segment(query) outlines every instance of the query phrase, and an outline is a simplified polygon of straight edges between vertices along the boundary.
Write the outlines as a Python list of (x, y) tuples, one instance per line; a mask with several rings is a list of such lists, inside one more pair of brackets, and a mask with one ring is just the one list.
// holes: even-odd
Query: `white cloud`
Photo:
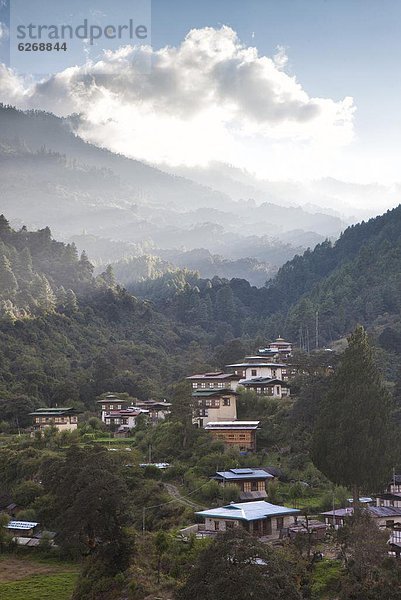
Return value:
[[(52, 111), (62, 116), (77, 111), (82, 115), (81, 134), (88, 139), (117, 151), (151, 161), (175, 164), (204, 164), (209, 160), (224, 160), (250, 168), (253, 164), (258, 171), (266, 175), (266, 159), (270, 160), (269, 169), (279, 167), (283, 158), (291, 164), (291, 156), (297, 161), (301, 155), (304, 174), (305, 163), (309, 163), (309, 170), (312, 176), (318, 162), (330, 159), (335, 151), (352, 140), (354, 106), (351, 97), (336, 101), (332, 99), (311, 97), (296, 79), (285, 72), (287, 60), (285, 49), (279, 46), (274, 57), (260, 56), (256, 48), (244, 46), (230, 27), (208, 28), (191, 30), (179, 47), (164, 47), (155, 51), (148, 47), (137, 49), (127, 46), (115, 52), (107, 51), (101, 61), (67, 69), (38, 83), (24, 83), (4, 67), (0, 72), (0, 88), (4, 101), (13, 102), (24, 108), (38, 108)], [(150, 54), (153, 69), (149, 75), (141, 74), (140, 61), (149, 59)]]

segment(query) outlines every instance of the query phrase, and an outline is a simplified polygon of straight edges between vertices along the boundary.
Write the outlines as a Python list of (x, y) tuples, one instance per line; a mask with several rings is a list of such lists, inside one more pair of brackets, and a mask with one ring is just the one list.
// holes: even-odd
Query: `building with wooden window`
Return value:
[(206, 510), (195, 513), (198, 517), (204, 520), (204, 526), (206, 531), (213, 532), (225, 531), (232, 528), (238, 527), (242, 527), (251, 534), (269, 540), (278, 539), (288, 534), (289, 527), (296, 522), (296, 518), (300, 511), (294, 508), (289, 508), (272, 504), (265, 501), (252, 501), (254, 502), (234, 503), (219, 508)]
[(105, 423), (105, 414), (114, 411), (127, 409), (128, 405), (128, 400), (122, 399), (117, 396), (113, 394), (108, 394), (103, 398), (96, 401), (101, 410), (101, 420)]
[(33, 418), (33, 432), (42, 431), (49, 427), (55, 427), (60, 431), (71, 431), (76, 429), (78, 424), (78, 416), (79, 412), (73, 408), (40, 408), (30, 414)]
[(241, 386), (243, 381), (255, 378), (261, 378), (278, 379), (284, 381), (288, 380), (288, 368), (286, 364), (274, 362), (272, 362), (270, 357), (257, 356), (246, 356), (243, 362), (226, 365), (226, 368), (234, 371), (234, 374), (239, 376), (239, 383)]
[(256, 433), (260, 425), (260, 421), (222, 421), (218, 422), (210, 422), (205, 426), (205, 430), (210, 432), (214, 439), (220, 440), (230, 446), (236, 446), (242, 451), (256, 451)]
[(199, 427), (206, 427), (210, 422), (227, 421), (234, 421), (237, 417), (237, 409), (236, 404), (237, 392), (230, 389), (218, 389), (214, 390), (202, 389), (192, 391), (193, 409), (193, 423)]
[(292, 348), (293, 346), (291, 342), (288, 342), (283, 338), (279, 336), (275, 341), (268, 344), (265, 348), (260, 348), (257, 353), (262, 356), (268, 356), (272, 358), (287, 359), (292, 355)]
[(266, 489), (269, 481), (274, 479), (274, 476), (262, 469), (240, 468), (235, 468), (227, 471), (216, 472), (215, 476), (212, 479), (216, 480), (221, 486), (225, 486), (227, 484), (234, 484), (239, 488), (240, 492), (239, 497), (241, 501), (249, 501), (262, 500), (268, 497)]
[(235, 391), (238, 385), (238, 382), (240, 378), (238, 375), (231, 373), (225, 373), (221, 371), (217, 371), (215, 372), (210, 372), (201, 374), (197, 374), (187, 377), (186, 379), (191, 382), (192, 388), (194, 390), (216, 390), (229, 389)]
[[(377, 524), (379, 527), (388, 528), (392, 528), (395, 526), (401, 527), (401, 507), (385, 506), (365, 506), (360, 510), (367, 511)], [(347, 519), (352, 515), (354, 510), (353, 507), (348, 507), (322, 513), (326, 524), (338, 527), (343, 526)]]
[(265, 377), (256, 377), (249, 379), (241, 381), (241, 385), (247, 389), (255, 391), (258, 394), (277, 398), (290, 397), (290, 386), (285, 382), (279, 379), (272, 379)]

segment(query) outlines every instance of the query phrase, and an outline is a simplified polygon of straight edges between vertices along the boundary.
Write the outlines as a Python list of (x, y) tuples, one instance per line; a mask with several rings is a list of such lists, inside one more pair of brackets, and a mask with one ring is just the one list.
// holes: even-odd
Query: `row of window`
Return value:
[[(115, 405), (112, 404), (107, 407), (107, 405), (102, 405), (102, 409), (103, 411), (108, 410), (115, 410)], [(120, 404), (117, 405), (117, 410), (121, 410), (122, 409), (122, 405)]]
[[(210, 398), (206, 399), (202, 399), (198, 400), (198, 406), (203, 406), (211, 408), (220, 408), (220, 400), (218, 399), (213, 398)], [(222, 398), (223, 406), (230, 406), (231, 402), (230, 398)]]
[(208, 382), (210, 383), (202, 382), (198, 383), (193, 381), (192, 385), (193, 389), (207, 389), (205, 388), (214, 389), (224, 389), (224, 388), (229, 386), (230, 384), (229, 383), (219, 382)]
[(77, 421), (77, 417), (69, 417), (71, 418), (65, 417), (36, 417), (35, 420), (36, 423), (50, 423), (65, 424), (70, 422), (72, 423), (76, 423)]

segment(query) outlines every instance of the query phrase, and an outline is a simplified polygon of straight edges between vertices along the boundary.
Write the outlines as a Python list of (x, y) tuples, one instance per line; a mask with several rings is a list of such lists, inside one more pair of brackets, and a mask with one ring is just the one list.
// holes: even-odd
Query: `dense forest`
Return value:
[(347, 228), (336, 243), (326, 241), (287, 262), (263, 288), (255, 288), (246, 281), (238, 279), (227, 280), (216, 278), (205, 280), (185, 271), (165, 274), (158, 279), (126, 286), (137, 295), (151, 299), (167, 313), (184, 322), (194, 322), (207, 328), (216, 322), (223, 313), (234, 337), (243, 335), (269, 337), (282, 334), (297, 342), (310, 338), (310, 348), (315, 346), (315, 328), (317, 311), (319, 322), (318, 341), (320, 346), (332, 343), (350, 332), (360, 322), (380, 337), (379, 341), (387, 351), (396, 352), (401, 332), (400, 312), (401, 206), (380, 216)]
[[(316, 311), (319, 311), (319, 344), (326, 344), (345, 336), (359, 322), (367, 326), (375, 336), (385, 352), (383, 361), (391, 365), (396, 362), (401, 335), (400, 310), (400, 252), (401, 206), (382, 216), (349, 228), (334, 245), (326, 242), (287, 263), (265, 287), (259, 289), (240, 279), (201, 279), (196, 272), (173, 269), (158, 277), (128, 286), (128, 292), (116, 285), (112, 268), (95, 277), (85, 253), (79, 257), (73, 244), (67, 245), (54, 241), (48, 228), (31, 233), (24, 227), (17, 231), (12, 229), (4, 217), (0, 220), (1, 336), (1, 389), (4, 397), (26, 396), (36, 403), (72, 402), (81, 407), (89, 407), (97, 394), (109, 389), (141, 397), (164, 397), (169, 395), (170, 386), (191, 371), (209, 367), (222, 367), (281, 333), (298, 343), (300, 330), (314, 332)], [(386, 374), (395, 379), (395, 368)]]

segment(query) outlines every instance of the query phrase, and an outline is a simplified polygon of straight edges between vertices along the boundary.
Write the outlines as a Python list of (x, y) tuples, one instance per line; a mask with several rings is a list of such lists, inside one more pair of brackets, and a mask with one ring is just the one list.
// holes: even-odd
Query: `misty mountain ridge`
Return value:
[[(0, 172), (2, 183), (0, 208), (14, 225), (40, 229), (48, 225), (57, 238), (65, 240), (84, 234), (98, 238), (97, 247), (104, 246), (95, 259), (103, 264), (146, 253), (154, 255), (170, 250), (181, 256), (176, 265), (181, 266), (186, 253), (203, 248), (212, 255), (219, 255), (230, 273), (245, 276), (243, 259), (249, 259), (249, 278), (254, 283), (253, 274), (258, 271), (257, 282), (264, 271), (270, 276), (282, 264), (294, 255), (328, 237), (335, 239), (346, 225), (339, 217), (316, 212), (309, 212), (299, 207), (282, 206), (266, 200), (258, 205), (253, 199), (233, 200), (228, 194), (180, 176), (172, 175), (145, 163), (125, 157), (87, 143), (74, 134), (74, 117), (63, 119), (48, 113), (37, 111), (22, 112), (8, 106), (0, 106)], [(208, 257), (198, 265), (201, 273), (210, 273), (211, 262), (216, 263), (216, 276), (220, 273), (217, 263)], [(238, 273), (229, 261), (242, 261)], [(113, 244), (113, 252), (107, 256), (109, 246)]]

